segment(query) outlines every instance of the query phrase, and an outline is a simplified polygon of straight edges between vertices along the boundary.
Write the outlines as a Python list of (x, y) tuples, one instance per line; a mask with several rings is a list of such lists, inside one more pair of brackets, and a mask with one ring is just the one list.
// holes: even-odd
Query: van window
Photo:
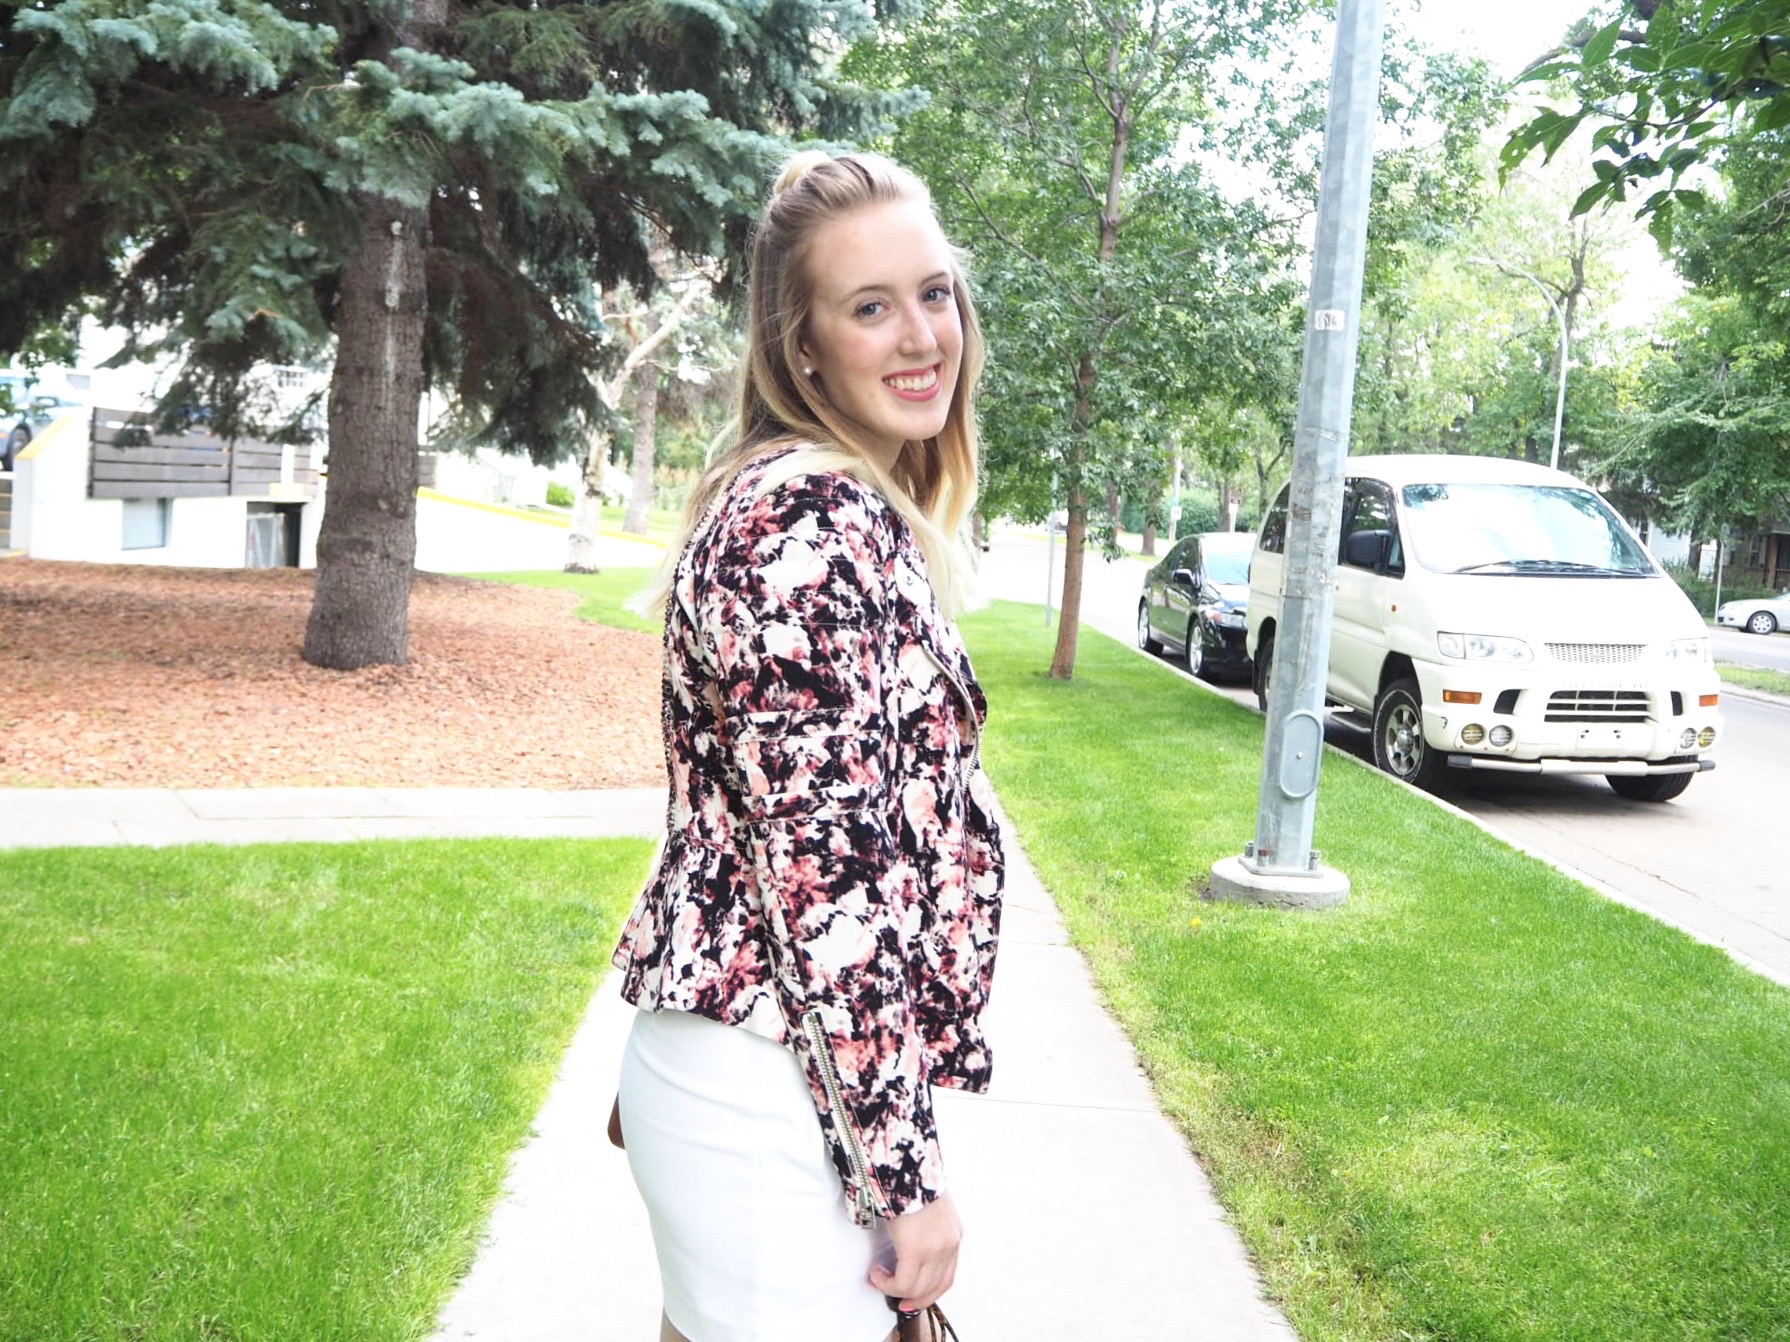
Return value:
[(1290, 487), (1290, 481), (1278, 494), (1265, 517), (1258, 547), (1265, 552), (1281, 553), (1285, 550), (1287, 523), (1287, 506)]
[(1353, 535), (1364, 532), (1388, 532), (1392, 536), (1385, 570), (1392, 576), (1403, 576), (1404, 560), (1390, 487), (1380, 482), (1371, 480), (1353, 480), (1349, 482), (1339, 561), (1347, 564), (1348, 539)]
[(1602, 499), (1582, 486), (1476, 483), (1408, 485), (1401, 492), (1406, 544), (1425, 568), (1442, 573), (1517, 573), (1550, 576), (1649, 577), (1658, 573), (1648, 556)]

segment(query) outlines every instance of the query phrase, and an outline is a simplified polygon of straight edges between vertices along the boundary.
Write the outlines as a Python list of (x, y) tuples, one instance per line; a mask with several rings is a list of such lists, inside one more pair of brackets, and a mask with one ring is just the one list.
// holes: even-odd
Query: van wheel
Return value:
[(1696, 774), (1689, 772), (1673, 774), (1649, 775), (1606, 775), (1606, 781), (1618, 795), (1631, 800), (1660, 803), (1674, 799), (1684, 792)]
[(1272, 662), (1274, 649), (1274, 632), (1272, 628), (1262, 630), (1252, 668), (1252, 684), (1257, 698), (1260, 711), (1265, 715), (1268, 711)]
[(1408, 677), (1395, 682), (1382, 691), (1376, 704), (1373, 723), (1374, 760), (1377, 767), (1399, 779), (1425, 790), (1435, 791), (1446, 766), (1440, 753), (1431, 748), (1424, 737), (1420, 687), (1415, 679)]
[(1159, 655), (1163, 650), (1164, 645), (1155, 638), (1151, 624), (1148, 600), (1140, 602), (1138, 610), (1137, 633), (1137, 643), (1141, 649), (1153, 655)]

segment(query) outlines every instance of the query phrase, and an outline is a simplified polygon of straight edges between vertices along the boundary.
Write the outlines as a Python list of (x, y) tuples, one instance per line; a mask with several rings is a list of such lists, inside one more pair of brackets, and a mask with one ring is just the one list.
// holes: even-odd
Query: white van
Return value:
[[(1418, 786), (1435, 787), (1449, 769), (1603, 774), (1617, 794), (1639, 800), (1666, 801), (1680, 794), (1697, 772), (1715, 766), (1707, 753), (1720, 737), (1719, 690), (1707, 628), (1690, 602), (1617, 514), (1593, 490), (1568, 474), (1530, 463), (1488, 457), (1399, 455), (1348, 459), (1327, 693), (1331, 701), (1372, 717), (1374, 760), (1383, 769)], [(1288, 490), (1284, 487), (1264, 518), (1251, 565), (1247, 638), (1259, 700), (1266, 706), (1283, 576)]]

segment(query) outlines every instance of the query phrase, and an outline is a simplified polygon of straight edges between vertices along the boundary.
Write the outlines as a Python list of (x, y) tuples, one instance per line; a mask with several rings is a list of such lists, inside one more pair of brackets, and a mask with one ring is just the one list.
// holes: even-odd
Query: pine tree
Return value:
[(425, 387), (446, 391), (483, 441), (548, 462), (580, 449), (608, 415), (592, 381), (619, 355), (603, 336), (598, 301), (604, 286), (654, 287), (648, 249), (657, 236), (684, 254), (738, 258), (770, 164), (794, 135), (842, 141), (872, 133), (899, 102), (831, 77), (826, 61), (885, 15), (817, 0), (704, 0), (688, 3), (444, 0), (312, 4), (289, 0), (47, 0), (30, 8), (0, 7), (0, 356), (13, 353), (84, 306), (131, 333), (128, 356), (182, 358), (184, 371), (164, 403), (206, 403), (226, 435), (251, 428), (247, 376), (258, 364), (300, 362), (333, 350), (326, 511), (305, 658), (336, 669), (405, 660), (414, 528), (418, 400)]

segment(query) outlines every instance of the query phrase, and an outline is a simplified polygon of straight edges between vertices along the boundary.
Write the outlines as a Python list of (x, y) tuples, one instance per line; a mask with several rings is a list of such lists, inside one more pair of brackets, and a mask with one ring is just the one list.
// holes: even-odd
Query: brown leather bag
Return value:
[(960, 1342), (957, 1332), (936, 1303), (926, 1309), (910, 1314), (899, 1310), (898, 1342)]
[(619, 1106), (619, 1094), (612, 1106), (607, 1125), (607, 1133), (608, 1139), (613, 1146), (619, 1149), (625, 1149)]

